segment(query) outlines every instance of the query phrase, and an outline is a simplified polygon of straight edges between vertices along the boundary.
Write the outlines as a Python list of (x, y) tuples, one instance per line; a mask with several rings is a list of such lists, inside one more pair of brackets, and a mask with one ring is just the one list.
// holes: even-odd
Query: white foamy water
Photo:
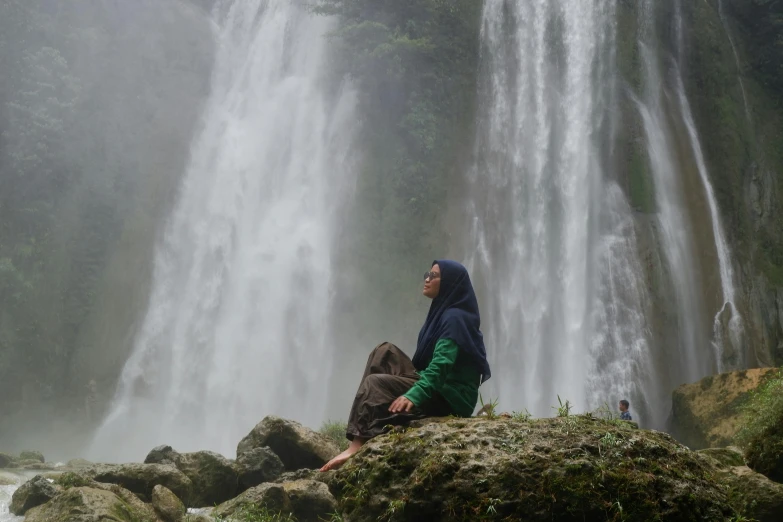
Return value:
[(11, 485), (0, 485), (0, 522), (21, 522), (25, 517), (18, 517), (11, 514), (9, 509), (13, 493), (18, 489), (24, 479), (17, 475), (0, 470), (0, 480), (5, 479), (11, 481), (11, 480), (16, 482)]
[(488, 1), (484, 12), (480, 127), (476, 154), (479, 160), (468, 176), (472, 188), (467, 210), (472, 222), (468, 261), (482, 297), (482, 317), (494, 374), (482, 393), (499, 397), (504, 409), (528, 408), (534, 415), (550, 415), (559, 395), (583, 410), (628, 397), (641, 407), (650, 355), (644, 317), (648, 297), (644, 291), (630, 206), (612, 176), (611, 159), (615, 126), (612, 115), (617, 95), (615, 67), (616, 2), (608, 0), (578, 2), (541, 0), (515, 3)]
[(201, 132), (192, 143), (192, 157), (163, 238), (157, 249), (151, 299), (133, 351), (125, 366), (111, 411), (94, 439), (90, 457), (100, 460), (140, 459), (155, 445), (167, 443), (179, 450), (210, 449), (232, 456), (238, 441), (266, 414), (280, 414), (315, 426), (322, 421), (332, 357), (328, 340), (333, 218), (342, 193), (351, 185), (350, 170), (346, 163), (354, 117), (354, 93), (347, 87), (326, 91), (327, 47), (324, 37), (332, 21), (309, 14), (301, 3), (284, 0), (233, 0), (220, 6), (217, 60)]

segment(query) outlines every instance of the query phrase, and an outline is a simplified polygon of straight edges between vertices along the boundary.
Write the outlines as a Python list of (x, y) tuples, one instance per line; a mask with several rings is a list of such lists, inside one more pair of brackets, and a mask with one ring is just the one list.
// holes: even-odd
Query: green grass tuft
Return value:
[(319, 430), (319, 432), (332, 440), (337, 444), (341, 451), (347, 449), (350, 443), (346, 437), (347, 423), (339, 421), (333, 421), (329, 420), (324, 422)]

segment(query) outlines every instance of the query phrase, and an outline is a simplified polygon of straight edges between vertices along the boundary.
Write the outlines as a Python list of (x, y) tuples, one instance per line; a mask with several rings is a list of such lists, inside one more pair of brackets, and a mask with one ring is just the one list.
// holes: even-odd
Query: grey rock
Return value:
[(272, 482), (280, 476), (284, 469), (284, 464), (276, 454), (268, 447), (263, 447), (252, 449), (238, 456), (236, 463), (236, 468), (238, 475), (240, 490), (245, 490), (266, 482)]
[(297, 519), (302, 520), (318, 520), (327, 519), (330, 514), (336, 512), (337, 508), (337, 502), (330, 492), (328, 486), (322, 482), (311, 480), (299, 480), (297, 481), (284, 483), (283, 487), (289, 499), (291, 510)]
[(152, 493), (152, 505), (155, 511), (164, 522), (179, 522), (183, 519), (187, 512), (185, 507), (181, 500), (172, 492), (168, 489), (160, 485), (156, 485)]
[(165, 464), (176, 465), (181, 455), (170, 446), (166, 445), (162, 445), (155, 448), (149, 452), (144, 461), (145, 464), (151, 464), (155, 463), (160, 464)]
[(237, 450), (237, 455), (241, 456), (256, 448), (268, 447), (279, 456), (287, 471), (293, 471), (304, 468), (317, 469), (340, 452), (336, 443), (329, 438), (296, 422), (273, 416), (268, 416), (255, 426), (247, 436), (240, 441)]
[(249, 489), (241, 494), (237, 497), (222, 504), (216, 507), (212, 513), (212, 517), (225, 518), (235, 514), (243, 509), (255, 506), (265, 506), (269, 511), (286, 513), (290, 512), (291, 506), (289, 498), (283, 485), (267, 483)]
[(160, 484), (169, 489), (187, 505), (190, 499), (193, 486), (192, 481), (181, 471), (172, 465), (154, 464), (123, 464), (119, 465), (98, 465), (75, 472), (76, 475), (99, 482), (117, 484), (137, 495), (145, 502), (151, 500), (152, 491), (156, 485)]
[(27, 512), (25, 522), (90, 522), (105, 521), (128, 522), (157, 522), (153, 512), (149, 509), (144, 509), (127, 502), (111, 491), (85, 487), (75, 487), (62, 492), (49, 502)]
[(233, 462), (214, 452), (208, 451), (199, 451), (199, 452), (179, 454), (177, 468), (189, 478), (192, 484), (191, 494), (188, 505), (192, 507), (203, 507), (214, 506), (235, 497), (239, 491), (237, 471), (235, 470)]
[(55, 497), (62, 489), (42, 476), (38, 475), (24, 484), (15, 491), (12, 497), (10, 508), (11, 513), (21, 516), (31, 509), (46, 503)]

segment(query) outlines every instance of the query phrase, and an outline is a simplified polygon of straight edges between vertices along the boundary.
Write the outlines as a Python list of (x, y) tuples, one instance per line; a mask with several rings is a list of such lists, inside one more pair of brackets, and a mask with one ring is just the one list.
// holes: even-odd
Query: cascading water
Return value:
[[(741, 344), (744, 331), (742, 320), (736, 305), (734, 278), (730, 249), (726, 240), (716, 199), (709, 175), (689, 101), (683, 84), (680, 59), (675, 70), (675, 86), (680, 110), (688, 135), (700, 180), (703, 186), (707, 200), (717, 256), (721, 289), (722, 305), (715, 315), (713, 322), (713, 344), (716, 350), (716, 365), (719, 372), (724, 370), (728, 351), (731, 353), (731, 362), (738, 367), (744, 366), (743, 350)], [(677, 43), (681, 52), (683, 45), (681, 11), (681, 4), (677, 1), (676, 8), (678, 35)], [(728, 29), (723, 12), (722, 2), (719, 2), (719, 11), (738, 66), (739, 62), (737, 51)], [(745, 105), (746, 117), (750, 122), (750, 114), (742, 78), (738, 75)], [(726, 324), (729, 338), (724, 335), (724, 323)], [(727, 342), (732, 343), (728, 347)]]
[(681, 379), (692, 381), (706, 375), (710, 368), (710, 362), (703, 357), (703, 349), (707, 341), (704, 336), (703, 313), (701, 302), (701, 289), (694, 265), (693, 241), (684, 198), (682, 180), (679, 175), (678, 162), (667, 125), (667, 109), (657, 54), (654, 50), (658, 42), (650, 41), (652, 31), (653, 5), (647, 0), (640, 11), (641, 40), (639, 44), (644, 65), (645, 89), (637, 103), (647, 141), (647, 153), (655, 188), (657, 232), (658, 240), (664, 251), (666, 263), (676, 299), (676, 311), (679, 348), (679, 358), (678, 365)]
[(538, 0), (526, 2), (486, 2), (484, 14), (480, 122), (476, 153), (477, 161), (469, 176), (470, 192), (468, 207), (472, 222), (468, 261), (482, 298), (484, 329), (495, 374), (483, 393), (499, 397), (505, 410), (527, 408), (535, 415), (550, 415), (558, 394), (582, 409), (625, 398), (635, 401), (638, 409), (647, 410), (643, 392), (652, 390), (645, 369), (651, 366), (648, 334), (645, 319), (648, 300), (639, 263), (631, 210), (612, 172), (615, 89), (616, 3), (612, 0), (573, 3), (565, 0)]
[(151, 299), (132, 354), (124, 368), (112, 409), (95, 437), (91, 452), (94, 459), (137, 459), (155, 445), (165, 443), (183, 450), (212, 449), (231, 456), (239, 439), (266, 414), (279, 414), (314, 425), (322, 420), (331, 359), (328, 336), (333, 213), (350, 182), (347, 160), (353, 116), (354, 94), (346, 86), (329, 95), (324, 87), (327, 59), (323, 37), (331, 21), (309, 14), (299, 3), (286, 0), (226, 0), (215, 11), (218, 22), (218, 52), (202, 130), (192, 146), (192, 156), (178, 199), (157, 253)]

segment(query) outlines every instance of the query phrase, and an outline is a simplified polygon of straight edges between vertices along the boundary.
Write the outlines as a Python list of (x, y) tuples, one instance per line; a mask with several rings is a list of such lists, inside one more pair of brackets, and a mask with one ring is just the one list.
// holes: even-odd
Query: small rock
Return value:
[(340, 452), (336, 443), (329, 438), (296, 422), (273, 416), (268, 416), (255, 426), (247, 436), (240, 441), (237, 450), (238, 457), (256, 448), (269, 447), (282, 461), (287, 471), (293, 471), (304, 468), (316, 469), (320, 467)]
[(249, 489), (241, 494), (239, 496), (220, 505), (212, 512), (212, 516), (219, 519), (228, 517), (245, 508), (256, 506), (265, 506), (269, 511), (289, 513), (291, 508), (289, 498), (283, 485), (279, 484), (274, 484), (266, 483)]
[(283, 487), (289, 498), (291, 510), (296, 517), (300, 520), (320, 520), (328, 518), (329, 514), (336, 512), (337, 508), (337, 502), (330, 492), (328, 486), (322, 482), (311, 480), (299, 480), (294, 482), (283, 483)]
[(173, 492), (161, 485), (156, 485), (153, 490), (152, 495), (152, 503), (153, 507), (156, 512), (164, 522), (180, 522), (186, 514), (186, 508), (182, 502)]
[(15, 458), (10, 455), (4, 453), (0, 453), (0, 469), (13, 467), (14, 462)]
[(150, 451), (144, 461), (144, 463), (149, 464), (155, 463), (160, 464), (167, 464), (176, 465), (181, 455), (170, 446), (166, 445), (161, 445)]
[(240, 488), (242, 491), (266, 482), (271, 482), (280, 476), (284, 469), (284, 465), (278, 456), (269, 447), (263, 447), (259, 448), (254, 448), (242, 454), (237, 458), (236, 465)]
[(38, 451), (24, 451), (20, 453), (19, 461), (34, 460), (42, 463), (46, 461), (42, 453)]
[(15, 491), (13, 495), (10, 507), (10, 511), (17, 516), (23, 516), (28, 510), (41, 505), (52, 499), (63, 489), (39, 475), (24, 484)]
[(177, 468), (191, 480), (192, 487), (189, 505), (193, 507), (213, 506), (235, 497), (239, 490), (237, 473), (232, 462), (221, 455), (210, 451), (199, 451), (199, 452), (179, 454)]
[(149, 513), (153, 510), (140, 509), (135, 505), (127, 502), (113, 492), (100, 489), (84, 487), (76, 487), (64, 491), (47, 503), (27, 511), (25, 522), (51, 522), (55, 521), (80, 522), (111, 521), (134, 522), (156, 522), (154, 512)]

